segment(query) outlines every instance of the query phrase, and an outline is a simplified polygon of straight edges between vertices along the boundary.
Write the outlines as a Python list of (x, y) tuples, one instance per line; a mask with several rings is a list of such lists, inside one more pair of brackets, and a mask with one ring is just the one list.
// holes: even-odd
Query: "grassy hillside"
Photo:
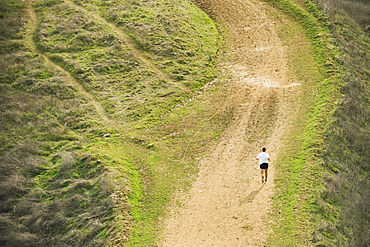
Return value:
[[(169, 197), (170, 189), (162, 191), (161, 177), (172, 171), (171, 176), (166, 181), (174, 187), (180, 176), (184, 182), (189, 181), (188, 171), (181, 169), (194, 163), (193, 151), (189, 147), (186, 161), (177, 159), (179, 150), (183, 150), (184, 140), (190, 137), (183, 131), (188, 130), (192, 133), (203, 130), (202, 134), (192, 139), (200, 143), (195, 148), (211, 141), (223, 127), (226, 113), (214, 113), (207, 104), (193, 100), (197, 91), (218, 74), (212, 61), (216, 56), (219, 39), (215, 26), (205, 14), (188, 1), (165, 0), (160, 2), (120, 1), (30, 1), (6, 0), (0, 2), (0, 68), (1, 86), (0, 191), (0, 246), (112, 246), (136, 241), (140, 238), (148, 238), (151, 242), (153, 231), (142, 233), (140, 229), (145, 219), (150, 219), (152, 224), (161, 212), (164, 202), (156, 199)], [(202, 126), (189, 116), (207, 117), (211, 120)], [(142, 211), (154, 202), (158, 204), (154, 212)], [(156, 133), (147, 137), (144, 130)], [(218, 95), (218, 90), (212, 90), (212, 94)]]
[(328, 246), (370, 246), (370, 234), (363, 234), (370, 232), (370, 193), (370, 169), (368, 163), (370, 152), (367, 147), (370, 136), (369, 121), (370, 111), (370, 73), (370, 39), (369, 34), (370, 18), (370, 5), (368, 1), (355, 0), (336, 3), (329, 1), (322, 1), (322, 6), (331, 6), (326, 12), (332, 25), (331, 30), (341, 52), (338, 56), (344, 84), (342, 90), (343, 97), (334, 115), (326, 136), (324, 159), (324, 164), (329, 172), (326, 182), (326, 187), (322, 195), (323, 202), (322, 207), (325, 216), (322, 222), (318, 227), (318, 231)]
[[(213, 22), (190, 1), (170, 0), (143, 1), (127, 0), (104, 1), (98, 0), (44, 0), (40, 1), (2, 0), (0, 4), (0, 229), (0, 246), (119, 246), (154, 245), (158, 219), (163, 216), (172, 193), (189, 187), (197, 171), (197, 162), (232, 118), (232, 110), (224, 106), (223, 87), (216, 81), (209, 87), (201, 88), (218, 76), (216, 60), (220, 43), (219, 35)], [(367, 141), (369, 137), (369, 5), (366, 0), (342, 1), (320, 0), (320, 7), (312, 1), (294, 0), (265, 0), (286, 14), (286, 25), (280, 26), (280, 37), (288, 46), (290, 77), (302, 83), (302, 92), (295, 100), (300, 103), (297, 120), (286, 140), (288, 149), (279, 158), (274, 203), (274, 233), (270, 242), (272, 246), (369, 246), (369, 194), (370, 190)]]

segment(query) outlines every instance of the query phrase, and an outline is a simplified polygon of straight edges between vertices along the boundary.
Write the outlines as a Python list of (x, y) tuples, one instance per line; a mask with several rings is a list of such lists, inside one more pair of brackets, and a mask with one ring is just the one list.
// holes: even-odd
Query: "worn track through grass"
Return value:
[[(287, 75), (287, 61), (284, 46), (277, 34), (276, 24), (283, 19), (273, 18), (271, 14), (274, 10), (266, 4), (258, 1), (229, 0), (195, 0), (197, 4), (211, 16), (225, 25), (230, 32), (232, 44), (228, 54), (228, 61), (223, 64), (223, 74), (232, 76), (231, 80), (226, 83), (229, 88), (226, 101), (230, 103), (230, 109), (234, 109), (235, 118), (228, 129), (223, 133), (218, 144), (210, 149), (208, 156), (200, 162), (200, 172), (189, 193), (176, 195), (167, 218), (163, 222), (163, 232), (157, 245), (162, 246), (263, 246), (271, 229), (269, 225), (268, 218), (274, 187), (274, 161), (283, 145), (283, 137), (288, 130), (294, 116), (293, 97), (300, 89), (299, 84), (288, 80)], [(267, 147), (272, 159), (272, 164), (269, 170), (269, 181), (265, 184), (261, 184), (258, 165), (255, 158), (263, 146)]]
[(89, 11), (73, 2), (68, 0), (64, 0), (65, 4), (66, 3), (75, 9), (77, 9), (91, 16), (95, 19), (101, 22), (106, 26), (113, 30), (120, 39), (124, 41), (125, 45), (132, 50), (135, 56), (136, 57), (148, 67), (152, 69), (158, 74), (165, 80), (170, 82), (173, 84), (178, 86), (184, 90), (189, 92), (189, 89), (185, 87), (182, 83), (177, 82), (173, 80), (165, 73), (159, 69), (157, 67), (154, 63), (146, 58), (145, 59), (145, 55), (144, 51), (141, 51), (137, 49), (137, 48), (126, 34), (119, 28), (94, 12)]
[[(111, 125), (114, 124), (118, 124), (111, 118), (110, 118), (100, 103), (96, 100), (94, 96), (86, 90), (83, 86), (71, 73), (66, 70), (61, 66), (54, 62), (46, 55), (39, 50), (33, 39), (33, 36), (36, 31), (37, 23), (37, 16), (32, 5), (34, 1), (30, 0), (28, 2), (30, 19), (29, 26), (29, 32), (27, 36), (27, 41), (33, 50), (38, 54), (44, 58), (47, 63), (61, 71), (79, 90), (94, 106), (95, 109), (102, 119)], [(93, 17), (95, 19), (102, 23), (106, 26), (113, 30), (120, 39), (132, 50), (137, 58), (144, 64), (150, 68), (158, 74), (165, 80), (181, 88), (185, 91), (190, 92), (190, 90), (181, 83), (173, 80), (165, 73), (159, 69), (154, 63), (146, 58), (144, 52), (138, 50), (128, 36), (121, 30), (116, 26), (97, 14), (86, 9), (82, 7), (71, 1), (65, 0), (64, 2), (73, 8)]]
[(39, 55), (45, 59), (46, 63), (53, 67), (57, 68), (59, 70), (77, 87), (84, 97), (86, 97), (93, 105), (99, 115), (102, 119), (108, 123), (112, 124), (113, 121), (107, 114), (100, 103), (95, 99), (95, 97), (85, 90), (85, 89), (77, 79), (72, 76), (69, 72), (56, 63), (49, 59), (49, 57), (41, 52), (37, 47), (33, 39), (33, 36), (36, 31), (37, 25), (37, 18), (36, 14), (32, 5), (34, 1), (28, 1), (28, 10), (30, 18), (29, 23), (29, 30), (27, 34), (27, 38), (26, 39), (28, 44), (35, 53)]

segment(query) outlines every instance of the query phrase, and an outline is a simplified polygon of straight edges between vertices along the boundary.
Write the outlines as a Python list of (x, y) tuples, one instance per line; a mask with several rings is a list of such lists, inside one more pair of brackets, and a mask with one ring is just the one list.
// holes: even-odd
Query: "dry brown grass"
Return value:
[(325, 11), (331, 11), (335, 10), (340, 11), (339, 15), (347, 14), (352, 18), (357, 21), (367, 29), (367, 31), (370, 31), (369, 26), (370, 28), (370, 5), (368, 0), (343, 0), (339, 1), (335, 0), (318, 0), (319, 4), (322, 6)]
[[(341, 64), (342, 77), (344, 84), (342, 90), (343, 97), (334, 115), (330, 126), (326, 134), (326, 150), (324, 154), (325, 164), (330, 173), (326, 178), (326, 188), (323, 193), (323, 199), (321, 215), (324, 220), (318, 226), (318, 237), (327, 241), (328, 246), (370, 246), (370, 234), (363, 234), (370, 231), (370, 202), (369, 198), (370, 184), (370, 170), (368, 164), (370, 157), (370, 152), (368, 148), (368, 141), (370, 137), (370, 84), (370, 58), (369, 47), (370, 41), (365, 24), (370, 25), (370, 5), (368, 1), (357, 0), (359, 1), (338, 1), (334, 7), (340, 10), (326, 10), (332, 26), (332, 33), (341, 52), (337, 57)], [(330, 1), (324, 1), (333, 4), (335, 3)]]

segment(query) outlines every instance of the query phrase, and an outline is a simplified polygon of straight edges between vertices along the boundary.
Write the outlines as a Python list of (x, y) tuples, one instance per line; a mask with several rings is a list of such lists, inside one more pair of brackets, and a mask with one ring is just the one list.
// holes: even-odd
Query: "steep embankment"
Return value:
[(321, 221), (317, 228), (317, 235), (326, 242), (327, 246), (370, 246), (370, 235), (362, 233), (370, 231), (370, 167), (368, 163), (370, 156), (370, 151), (368, 147), (368, 141), (370, 137), (370, 83), (370, 2), (359, 0), (344, 1), (320, 0), (320, 5), (324, 8), (332, 27), (332, 33), (338, 45), (340, 52), (337, 57), (340, 62), (340, 69), (342, 73), (343, 83), (342, 91), (343, 97), (338, 106), (326, 135), (324, 162), (330, 173), (326, 180), (326, 187), (322, 195), (322, 210)]

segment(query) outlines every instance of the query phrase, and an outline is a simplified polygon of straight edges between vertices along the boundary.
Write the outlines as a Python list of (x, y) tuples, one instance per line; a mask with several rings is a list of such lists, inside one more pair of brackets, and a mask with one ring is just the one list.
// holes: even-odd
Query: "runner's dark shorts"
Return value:
[(268, 169), (268, 163), (263, 163), (261, 164), (260, 165), (260, 169)]

